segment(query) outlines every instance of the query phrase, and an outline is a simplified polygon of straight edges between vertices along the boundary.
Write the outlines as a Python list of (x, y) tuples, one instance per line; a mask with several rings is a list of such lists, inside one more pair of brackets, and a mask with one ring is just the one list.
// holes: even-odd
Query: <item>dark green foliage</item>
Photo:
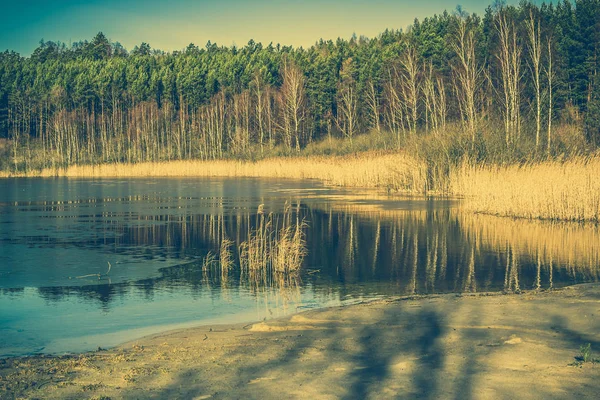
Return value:
[(588, 108), (584, 119), (585, 125), (585, 132), (587, 140), (595, 146), (600, 146), (600, 96), (594, 96), (588, 104)]
[[(369, 108), (368, 90), (374, 87), (382, 129), (393, 131), (386, 114), (392, 106), (389, 88), (392, 83), (401, 92), (401, 57), (408, 45), (415, 47), (422, 78), (431, 64), (434, 78), (446, 86), (448, 122), (459, 121), (461, 115), (454, 87), (457, 58), (452, 46), (459, 25), (463, 19), (474, 34), (476, 59), (484, 77), (477, 95), (481, 102), (479, 112), (488, 132), (487, 139), (463, 143), (461, 135), (446, 152), (446, 160), (468, 148), (469, 157), (488, 160), (505, 157), (526, 157), (533, 132), (531, 107), (532, 89), (523, 24), (532, 9), (540, 17), (543, 41), (550, 41), (554, 59), (553, 115), (581, 113), (588, 142), (600, 146), (600, 82), (598, 76), (600, 45), (600, 0), (563, 1), (538, 7), (528, 2), (501, 8), (518, 29), (522, 56), (522, 105), (523, 125), (522, 146), (502, 150), (502, 129), (491, 128), (502, 124), (497, 28), (495, 24), (498, 6), (488, 8), (484, 16), (470, 15), (460, 8), (452, 13), (445, 12), (414, 23), (407, 32), (387, 30), (375, 38), (353, 37), (349, 40), (321, 40), (307, 49), (257, 43), (252, 40), (244, 47), (224, 47), (208, 42), (204, 48), (191, 44), (182, 51), (167, 53), (153, 49), (146, 42), (134, 47), (129, 54), (119, 43), (113, 43), (100, 32), (91, 41), (78, 42), (69, 47), (61, 43), (42, 41), (30, 57), (22, 57), (13, 52), (0, 53), (0, 138), (13, 138), (17, 144), (32, 139), (40, 141), (36, 146), (46, 151), (65, 152), (55, 137), (63, 138), (58, 130), (71, 130), (77, 134), (76, 153), (66, 158), (66, 163), (77, 161), (85, 148), (87, 162), (144, 159), (147, 149), (134, 156), (126, 154), (128, 145), (141, 142), (139, 137), (148, 126), (154, 132), (144, 145), (153, 147), (151, 158), (210, 157), (222, 156), (224, 151), (264, 151), (267, 139), (270, 147), (282, 143), (282, 132), (285, 128), (282, 93), (284, 59), (298, 66), (304, 75), (303, 85), (305, 96), (299, 115), (302, 121), (302, 144), (307, 145), (316, 140), (341, 134), (336, 126), (340, 89), (347, 90), (349, 81), (358, 94), (357, 127), (363, 133), (374, 127), (373, 109)], [(214, 121), (224, 123), (222, 142), (209, 142), (218, 149), (201, 148), (193, 141), (215, 128)], [(418, 131), (422, 132), (429, 122), (422, 92), (418, 105)], [(207, 121), (215, 110), (221, 110), (223, 120)], [(343, 65), (351, 65), (352, 77), (340, 75)], [(261, 113), (257, 112), (258, 93), (264, 94)], [(112, 150), (106, 150), (124, 137), (128, 137)], [(403, 145), (401, 131), (394, 146)], [(272, 122), (264, 122), (268, 111), (272, 113)], [(436, 150), (435, 140), (431, 139), (431, 152)], [(545, 67), (548, 55), (544, 53), (542, 63)], [(548, 115), (547, 102), (543, 112)]]

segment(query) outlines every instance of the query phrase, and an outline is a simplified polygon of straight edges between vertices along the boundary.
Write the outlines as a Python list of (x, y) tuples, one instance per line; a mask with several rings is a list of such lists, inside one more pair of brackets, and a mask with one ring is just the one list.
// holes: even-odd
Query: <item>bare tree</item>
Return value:
[(550, 154), (551, 146), (552, 123), (553, 113), (553, 86), (555, 73), (553, 67), (553, 59), (552, 42), (552, 38), (548, 37), (547, 41), (548, 61), (546, 71), (548, 91), (548, 113), (547, 136), (547, 151), (548, 155)]
[(541, 127), (541, 93), (540, 70), (540, 66), (542, 49), (540, 23), (539, 18), (535, 17), (532, 9), (530, 9), (529, 18), (525, 22), (527, 33), (529, 48), (530, 64), (530, 68), (532, 75), (535, 93), (536, 107), (536, 149), (539, 147)]
[(230, 140), (234, 153), (241, 154), (248, 152), (250, 143), (250, 96), (248, 90), (233, 96), (233, 109), (234, 125), (232, 130), (230, 133)]
[(264, 150), (263, 148), (265, 133), (264, 124), (265, 116), (265, 110), (267, 106), (268, 98), (268, 94), (264, 88), (265, 87), (264, 80), (262, 76), (258, 70), (254, 75), (253, 81), (256, 101), (255, 108), (259, 137), (259, 142), (262, 154)]
[(446, 125), (448, 108), (447, 105), (446, 91), (444, 81), (442, 77), (438, 77), (436, 80), (436, 95), (434, 98), (434, 108), (436, 115), (438, 128), (445, 132)]
[(431, 61), (428, 66), (424, 67), (426, 71), (423, 83), (423, 90), (426, 113), (425, 112), (426, 128), (428, 131), (431, 123), (431, 127), (436, 134), (445, 129), (447, 116), (447, 107), (444, 80), (440, 77), (435, 77)]
[(274, 120), (275, 114), (274, 104), (275, 98), (275, 91), (268, 85), (265, 90), (265, 105), (266, 125), (266, 129), (268, 136), (268, 142), (269, 148), (273, 148), (274, 144), (274, 138), (273, 136), (275, 128), (275, 124)]
[(431, 61), (428, 65), (424, 65), (423, 70), (425, 71), (422, 88), (425, 107), (425, 126), (426, 132), (430, 132), (429, 131), (430, 120), (433, 131), (437, 133), (437, 122), (435, 116), (435, 86), (433, 78), (433, 70)]
[(417, 56), (415, 48), (410, 42), (409, 44), (400, 60), (400, 62), (403, 68), (403, 83), (402, 88), (405, 102), (406, 110), (411, 119), (409, 125), (411, 133), (415, 135), (416, 131), (418, 118), (419, 79), (419, 70)]
[(405, 135), (404, 116), (404, 111), (403, 100), (399, 91), (399, 84), (400, 78), (397, 70), (393, 64), (388, 70), (388, 78), (384, 87), (384, 97), (386, 101), (385, 116), (386, 123), (388, 127), (396, 136), (399, 144), (400, 134), (401, 130)]
[(300, 140), (302, 125), (305, 118), (305, 80), (301, 69), (288, 59), (284, 60), (282, 73), (283, 81), (280, 94), (280, 98), (283, 120), (282, 129), (284, 132), (284, 140), (289, 149), (294, 143), (296, 150), (300, 151)]
[(358, 102), (356, 86), (356, 82), (353, 76), (353, 70), (352, 59), (350, 58), (344, 61), (340, 74), (341, 79), (338, 86), (338, 102), (336, 123), (341, 132), (351, 141), (358, 128)]
[(475, 140), (475, 133), (477, 126), (477, 115), (476, 96), (481, 78), (481, 69), (478, 65), (475, 53), (475, 40), (473, 30), (468, 28), (467, 19), (459, 17), (457, 32), (451, 45), (458, 59), (457, 65), (453, 66), (453, 79), (455, 83), (454, 88), (458, 99), (459, 107), (463, 120), (471, 137), (473, 143)]
[(505, 137), (507, 146), (518, 138), (520, 134), (520, 80), (521, 50), (517, 38), (517, 31), (514, 25), (514, 21), (508, 22), (506, 13), (501, 10), (498, 14), (496, 27), (499, 35), (500, 43), (500, 51), (497, 57), (500, 62), (504, 101)]
[(380, 121), (380, 103), (376, 88), (373, 82), (369, 81), (367, 84), (367, 92), (366, 94), (368, 106), (370, 110), (371, 120), (371, 127), (376, 129), (378, 133), (381, 132)]

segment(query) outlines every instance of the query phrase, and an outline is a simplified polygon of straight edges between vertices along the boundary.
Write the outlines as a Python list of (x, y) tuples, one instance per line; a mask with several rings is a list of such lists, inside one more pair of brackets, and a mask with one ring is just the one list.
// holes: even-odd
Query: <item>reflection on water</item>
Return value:
[[(514, 220), (461, 213), (453, 201), (375, 196), (319, 187), (315, 184), (254, 180), (187, 180), (86, 181), (82, 180), (16, 180), (0, 182), (0, 335), (0, 355), (85, 350), (118, 343), (132, 337), (188, 323), (246, 321), (279, 316), (302, 308), (335, 305), (377, 296), (489, 291), (517, 292), (524, 289), (548, 289), (579, 282), (594, 282), (599, 279), (600, 253), (600, 234), (598, 225), (559, 224)], [(257, 226), (259, 204), (278, 218), (287, 201), (293, 204), (294, 219), (306, 221), (307, 253), (301, 275), (258, 280), (239, 268), (239, 246)], [(205, 261), (208, 254), (218, 254), (222, 238), (231, 238), (234, 267), (224, 273)], [(108, 263), (112, 265), (109, 275), (105, 275)]]

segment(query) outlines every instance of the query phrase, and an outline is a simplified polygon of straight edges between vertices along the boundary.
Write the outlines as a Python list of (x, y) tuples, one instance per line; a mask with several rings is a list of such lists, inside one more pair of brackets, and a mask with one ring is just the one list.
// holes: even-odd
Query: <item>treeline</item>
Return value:
[(320, 41), (308, 49), (250, 42), (242, 48), (218, 46), (209, 42), (203, 49), (191, 44), (184, 50), (166, 54), (143, 43), (128, 53), (119, 43), (111, 43), (101, 32), (89, 42), (67, 45), (43, 41), (29, 58), (9, 51), (0, 54), (0, 139), (5, 138), (5, 167), (24, 169), (40, 154), (43, 166), (66, 166), (74, 163), (129, 162), (233, 156), (246, 156), (278, 147), (294, 151), (326, 136), (352, 137), (367, 130), (393, 132), (400, 145), (405, 138), (443, 133), (448, 123), (460, 124), (473, 143), (492, 125), (507, 149), (529, 142), (536, 153), (550, 153), (555, 123), (580, 123), (591, 146), (600, 145), (600, 79), (598, 75), (600, 36), (600, 0), (563, 1), (555, 4), (507, 6), (500, 3), (489, 7), (482, 17), (459, 9), (414, 22), (405, 32), (387, 30), (375, 38), (353, 37), (349, 40)]

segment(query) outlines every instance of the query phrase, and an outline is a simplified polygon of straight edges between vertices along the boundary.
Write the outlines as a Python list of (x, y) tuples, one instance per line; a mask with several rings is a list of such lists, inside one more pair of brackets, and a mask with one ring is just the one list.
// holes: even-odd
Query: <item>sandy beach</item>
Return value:
[[(441, 398), (454, 399), (536, 399), (597, 398), (600, 388), (600, 365), (592, 360), (600, 357), (600, 285), (589, 284), (538, 293), (450, 295), (392, 298), (355, 305), (303, 312), (290, 317), (242, 325), (208, 326), (169, 332), (140, 339), (112, 349), (68, 356), (36, 356), (0, 360), (0, 398), (97, 399), (228, 399), (232, 398), (323, 399)], [(591, 343), (591, 361), (579, 362), (580, 346)]]

